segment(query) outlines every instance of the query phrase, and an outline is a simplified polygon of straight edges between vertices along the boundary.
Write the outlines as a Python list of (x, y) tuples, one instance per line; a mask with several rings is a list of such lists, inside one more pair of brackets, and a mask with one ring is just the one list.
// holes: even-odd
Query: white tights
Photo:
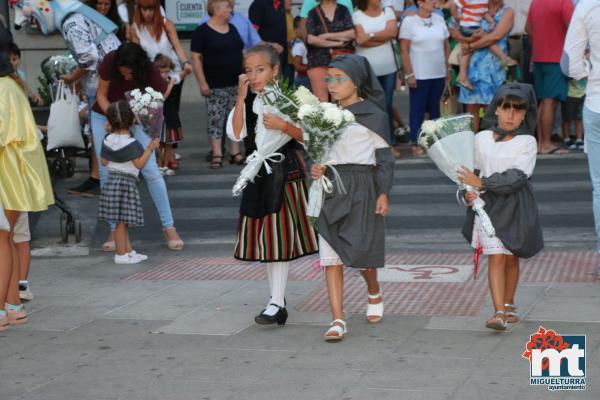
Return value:
[(276, 262), (272, 263), (267, 263), (267, 273), (269, 282), (271, 297), (264, 313), (268, 315), (273, 315), (277, 313), (278, 307), (269, 304), (273, 303), (281, 307), (285, 306), (285, 300), (284, 300), (289, 268), (289, 262)]

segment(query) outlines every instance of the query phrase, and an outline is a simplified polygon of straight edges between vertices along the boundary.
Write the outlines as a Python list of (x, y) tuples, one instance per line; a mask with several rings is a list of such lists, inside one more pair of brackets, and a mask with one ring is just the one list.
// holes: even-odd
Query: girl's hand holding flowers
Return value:
[(268, 129), (278, 130), (284, 132), (288, 124), (286, 121), (279, 117), (273, 114), (268, 113), (264, 113), (263, 118), (263, 120), (264, 126)]
[(311, 176), (313, 180), (317, 180), (322, 177), (325, 173), (327, 168), (325, 165), (315, 164), (313, 164), (311, 168)]
[(475, 192), (466, 192), (464, 196), (464, 197), (467, 202), (469, 206), (472, 206), (472, 202), (477, 198), (479, 197), (479, 194)]
[(149, 144), (148, 143), (147, 149), (151, 150), (152, 151), (158, 149), (160, 145), (159, 139), (157, 138), (153, 138)]
[(483, 187), (483, 184), (481, 178), (474, 174), (474, 172), (465, 167), (461, 167), (461, 168), (458, 172), (458, 177), (461, 183), (477, 188)]

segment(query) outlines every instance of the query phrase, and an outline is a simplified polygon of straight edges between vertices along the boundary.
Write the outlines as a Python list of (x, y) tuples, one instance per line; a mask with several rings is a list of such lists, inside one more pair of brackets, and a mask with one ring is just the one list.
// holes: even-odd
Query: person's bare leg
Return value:
[(14, 305), (18, 305), (21, 304), (19, 293), (19, 259), (14, 243), (11, 243), (12, 263), (12, 267), (7, 295), (6, 303)]
[[(3, 254), (0, 258), (0, 310), (4, 310), (4, 306), (7, 302), (9, 289), (13, 268), (12, 233), (0, 230), (0, 254)], [(11, 227), (13, 227), (19, 217), (20, 211), (12, 211), (4, 210), (6, 217)]]
[[(513, 255), (507, 255), (506, 260), (505, 276), (505, 310), (507, 313), (507, 322), (514, 323), (519, 321), (514, 299), (515, 297), (519, 279), (519, 258)], [(507, 303), (510, 306), (506, 306)]]
[(127, 226), (123, 223), (118, 223), (114, 232), (115, 238), (116, 250), (116, 254), (120, 256), (125, 255), (128, 251)]
[(126, 253), (131, 253), (133, 250), (128, 232), (128, 229), (126, 224), (125, 227), (125, 237), (126, 235), (125, 242), (125, 249)]
[(499, 311), (504, 312), (506, 279), (505, 269), (506, 265), (506, 256), (501, 254), (499, 255), (490, 255), (488, 259), (488, 281), (493, 303), (496, 313), (493, 317), (499, 317), (505, 320), (505, 316), (497, 313)]
[[(380, 293), (380, 287), (379, 283), (377, 279), (377, 269), (373, 268), (368, 268), (370, 269), (361, 270), (361, 274), (365, 281), (367, 285), (367, 290), (369, 295), (376, 295)], [(368, 301), (369, 304), (378, 304), (383, 302), (383, 297), (378, 298), (374, 299), (369, 298)], [(381, 317), (373, 316), (369, 316), (366, 318), (370, 321), (378, 321)]]
[(503, 65), (508, 66), (512, 66), (517, 64), (516, 60), (515, 60), (508, 55), (503, 52), (501, 48), (496, 44), (492, 44), (494, 45), (489, 46), (490, 51), (497, 57), (499, 58)]
[(469, 54), (463, 54), (461, 55), (459, 72), (457, 79), (457, 81), (463, 83), (467, 88), (472, 87), (472, 85), (468, 78), (468, 72), (470, 59), (471, 55)]
[(19, 281), (27, 281), (30, 267), (31, 255), (30, 241), (15, 243), (16, 250), (19, 260)]
[(163, 160), (164, 158), (164, 166), (168, 166), (168, 164), (175, 161), (174, 157), (173, 146), (172, 144), (165, 144), (164, 147)]
[(569, 137), (569, 133), (570, 123), (566, 121), (563, 120), (562, 125), (562, 131), (563, 139), (568, 139)]
[(551, 99), (543, 99), (540, 103), (539, 110), (538, 133), (538, 145), (540, 154), (545, 154), (554, 149), (555, 145), (552, 143), (551, 138), (554, 121), (555, 110), (559, 100)]
[(472, 114), (474, 116), (473, 123), (473, 128), (475, 133), (479, 132), (480, 118), (479, 113), (481, 106), (482, 105), (474, 104), (467, 104), (466, 107), (467, 112)]
[(583, 126), (583, 121), (580, 119), (576, 119), (575, 122), (575, 128), (576, 138), (582, 140), (583, 140), (584, 129)]
[(328, 294), (332, 316), (332, 320), (340, 319), (345, 321), (343, 310), (343, 265), (337, 265), (333, 266), (325, 266), (325, 272)]

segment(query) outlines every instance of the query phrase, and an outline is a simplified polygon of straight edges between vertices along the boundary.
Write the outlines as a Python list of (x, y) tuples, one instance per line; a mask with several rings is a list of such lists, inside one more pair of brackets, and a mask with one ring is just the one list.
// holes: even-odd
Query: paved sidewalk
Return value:
[[(313, 273), (315, 256), (293, 262), (286, 294), (290, 316), (285, 328), (257, 326), (252, 317), (265, 306), (268, 287), (264, 269), (259, 265), (242, 265), (231, 257), (235, 218), (227, 215), (237, 206), (229, 191), (239, 166), (209, 173), (203, 160), (206, 140), (190, 128), (180, 152), (184, 155), (182, 172), (168, 180), (174, 211), (187, 248), (178, 254), (165, 249), (157, 218), (142, 186), (147, 228), (131, 231), (134, 245), (151, 256), (144, 264), (117, 266), (99, 248), (107, 232), (95, 222), (97, 200), (64, 196), (84, 220), (84, 242), (65, 246), (58, 244), (58, 212), (54, 209), (42, 215), (34, 232), (34, 257), (30, 278), (35, 299), (26, 306), (31, 315), (28, 324), (0, 333), (0, 400), (107, 400), (111, 399), (170, 400), (355, 400), (378, 399), (424, 400), (583, 399), (600, 399), (600, 286), (592, 272), (600, 261), (595, 254), (589, 179), (582, 155), (540, 159), (534, 178), (548, 246), (541, 255), (523, 262), (517, 301), (523, 320), (503, 333), (491, 332), (482, 325), (492, 312), (488, 291), (486, 261), (481, 264), (478, 278), (472, 279), (472, 254), (459, 234), (463, 211), (454, 203), (452, 186), (426, 161), (409, 159), (396, 165), (397, 177), (388, 234), (387, 268), (380, 273), (387, 312), (381, 324), (367, 325), (364, 316), (367, 301), (365, 287), (357, 273), (348, 270), (345, 283), (349, 336), (341, 343), (325, 343), (321, 337), (330, 320), (322, 272)], [(554, 391), (529, 385), (529, 362), (522, 357), (527, 341), (542, 326), (564, 335), (586, 334), (586, 392)], [(185, 126), (202, 126), (203, 112), (186, 112)], [(77, 179), (56, 182), (61, 196)], [(569, 188), (568, 199), (562, 188)]]

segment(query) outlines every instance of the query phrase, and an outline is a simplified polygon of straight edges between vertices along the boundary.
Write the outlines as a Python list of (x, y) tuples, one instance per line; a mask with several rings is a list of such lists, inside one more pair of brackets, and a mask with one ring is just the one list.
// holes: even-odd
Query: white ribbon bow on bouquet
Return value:
[(318, 179), (313, 182), (309, 190), (309, 202), (307, 208), (307, 216), (311, 219), (315, 220), (319, 217), (324, 201), (324, 193), (331, 194), (334, 188), (334, 182), (336, 183), (337, 189), (340, 194), (347, 194), (347, 191), (338, 172), (331, 163), (326, 163), (322, 165), (328, 166), (334, 176), (334, 180), (333, 181), (324, 174)]

